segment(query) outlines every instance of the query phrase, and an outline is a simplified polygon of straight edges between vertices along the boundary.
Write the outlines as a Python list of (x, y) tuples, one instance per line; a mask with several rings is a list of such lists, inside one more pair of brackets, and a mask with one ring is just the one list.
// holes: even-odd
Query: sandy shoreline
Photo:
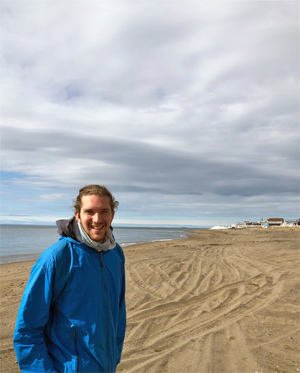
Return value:
[[(299, 239), (300, 228), (284, 228), (232, 230), (202, 230), (186, 239), (141, 244), (125, 247), (126, 264), (128, 325), (122, 361), (116, 372), (157, 373), (169, 372), (202, 373), (300, 372), (299, 345)], [(20, 301), (34, 261), (1, 264), (1, 372), (19, 372), (12, 344), (12, 335)]]

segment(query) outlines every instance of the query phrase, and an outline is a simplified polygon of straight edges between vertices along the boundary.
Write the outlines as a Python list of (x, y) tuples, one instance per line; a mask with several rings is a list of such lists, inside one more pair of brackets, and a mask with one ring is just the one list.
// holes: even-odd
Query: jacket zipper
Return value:
[(98, 254), (100, 255), (100, 259), (103, 277), (104, 283), (104, 290), (107, 306), (107, 317), (106, 336), (106, 354), (108, 365), (108, 369), (109, 373), (111, 371), (110, 366), (108, 351), (109, 349), (109, 302), (107, 292), (107, 285), (105, 272), (104, 265), (102, 258), (102, 251)]
[(76, 361), (76, 373), (80, 372), (79, 371), (79, 358), (77, 344), (77, 337), (76, 332), (77, 331), (73, 330), (73, 336), (75, 345)]

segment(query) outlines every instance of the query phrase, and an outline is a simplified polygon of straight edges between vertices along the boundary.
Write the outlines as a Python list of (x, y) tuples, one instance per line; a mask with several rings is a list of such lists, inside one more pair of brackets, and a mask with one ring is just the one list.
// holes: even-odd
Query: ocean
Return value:
[[(1, 237), (0, 244), (0, 263), (6, 263), (37, 259), (44, 250), (56, 242), (59, 238), (56, 226), (44, 226), (22, 225), (0, 225), (0, 232)], [(114, 227), (114, 235), (117, 242), (123, 247), (136, 243), (162, 241), (184, 238), (188, 237), (191, 229), (183, 228), (161, 228), (129, 227)]]

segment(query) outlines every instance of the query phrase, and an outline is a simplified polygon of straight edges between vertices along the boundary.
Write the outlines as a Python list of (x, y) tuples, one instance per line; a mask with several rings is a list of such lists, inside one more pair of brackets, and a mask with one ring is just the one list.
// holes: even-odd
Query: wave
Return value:
[[(174, 239), (155, 239), (157, 240), (143, 241), (136, 242), (126, 243), (121, 243), (120, 246), (123, 247), (127, 247), (127, 246), (139, 244), (144, 243), (158, 242), (163, 241), (171, 241)], [(186, 236), (185, 238), (187, 238)]]

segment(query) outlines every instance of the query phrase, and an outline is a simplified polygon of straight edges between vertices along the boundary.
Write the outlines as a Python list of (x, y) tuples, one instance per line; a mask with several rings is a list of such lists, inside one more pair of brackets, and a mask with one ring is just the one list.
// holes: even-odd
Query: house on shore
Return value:
[(267, 219), (267, 224), (270, 226), (280, 226), (284, 223), (284, 219), (282, 218), (271, 218)]
[(293, 224), (293, 225), (297, 226), (295, 225), (300, 226), (300, 219), (298, 219), (294, 221)]
[(230, 225), (228, 228), (256, 228), (260, 227), (265, 228), (278, 226), (285, 227), (300, 226), (300, 219), (290, 220), (286, 220), (286, 221), (282, 218), (274, 218), (264, 219), (260, 218), (260, 220), (256, 222), (248, 221), (244, 221), (244, 223), (240, 223)]
[(244, 221), (244, 225), (248, 226), (252, 226), (250, 227), (255, 226), (259, 226), (262, 224), (259, 222), (254, 222), (248, 221)]

